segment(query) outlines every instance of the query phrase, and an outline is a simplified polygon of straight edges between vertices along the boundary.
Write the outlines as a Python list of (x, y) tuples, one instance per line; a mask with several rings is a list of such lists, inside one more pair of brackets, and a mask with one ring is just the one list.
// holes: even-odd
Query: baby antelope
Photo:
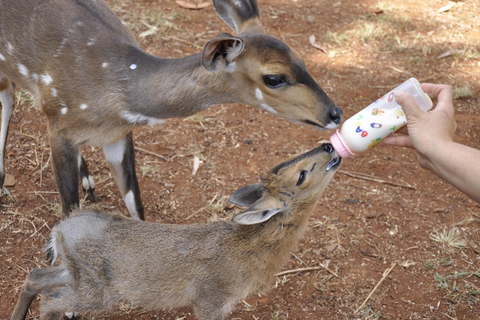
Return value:
[(238, 189), (229, 199), (232, 203), (249, 208), (235, 216), (231, 220), (195, 225), (174, 225), (151, 223), (129, 219), (118, 215), (101, 213), (90, 210), (75, 210), (72, 215), (53, 228), (47, 247), (48, 258), (52, 265), (57, 258), (61, 256), (61, 264), (43, 269), (33, 269), (27, 278), (11, 319), (24, 319), (32, 301), (37, 294), (42, 294), (41, 307), (41, 319), (57, 319), (64, 314), (81, 314), (103, 311), (120, 302), (125, 302), (148, 309), (171, 307), (192, 306), (199, 320), (223, 320), (238, 302), (255, 292), (264, 292), (269, 289), (275, 275), (284, 264), (302, 236), (317, 201), (341, 163), (341, 159), (330, 143), (325, 143), (315, 149), (282, 163), (271, 170), (267, 177), (260, 182)]

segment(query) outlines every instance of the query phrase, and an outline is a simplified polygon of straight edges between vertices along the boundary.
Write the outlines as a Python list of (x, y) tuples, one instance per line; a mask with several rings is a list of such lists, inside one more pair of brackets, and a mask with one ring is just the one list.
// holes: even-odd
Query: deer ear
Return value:
[(263, 196), (264, 190), (265, 188), (261, 182), (255, 184), (249, 185), (239, 189), (230, 196), (229, 201), (234, 204), (240, 206), (247, 207), (252, 205)]
[(220, 35), (214, 39), (208, 42), (204, 49), (202, 59), (203, 64), (208, 71), (215, 72), (221, 69), (226, 69), (224, 70), (229, 71), (229, 67), (233, 72), (234, 64), (234, 59), (243, 51), (244, 47), (244, 43), (242, 39), (233, 36), (225, 33)]
[[(277, 214), (286, 210), (287, 206), (276, 198), (272, 196), (266, 195), (262, 190), (262, 196), (246, 210), (238, 214), (233, 217), (232, 221), (243, 225), (247, 225), (258, 224), (268, 220)], [(250, 201), (254, 199), (256, 192), (252, 190), (258, 189), (259, 182), (257, 184), (245, 187), (248, 188), (252, 188), (250, 195), (252, 195)], [(238, 192), (245, 188), (243, 188), (236, 192)]]
[(258, 209), (250, 208), (245, 211), (238, 214), (233, 217), (232, 221), (239, 224), (245, 225), (249, 225), (258, 224), (268, 220), (282, 210), (281, 208)]
[(214, 5), (217, 12), (224, 22), (238, 34), (246, 32), (257, 32), (264, 33), (264, 29), (261, 24), (258, 6), (256, 0), (214, 0)]

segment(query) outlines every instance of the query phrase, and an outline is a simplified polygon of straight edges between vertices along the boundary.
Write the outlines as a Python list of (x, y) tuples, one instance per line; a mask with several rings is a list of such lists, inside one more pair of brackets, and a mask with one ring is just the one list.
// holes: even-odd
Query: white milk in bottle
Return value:
[(406, 81), (370, 105), (345, 121), (340, 130), (337, 130), (330, 138), (332, 145), (342, 158), (346, 158), (355, 154), (355, 152), (362, 152), (373, 146), (391, 133), (399, 129), (407, 123), (406, 117), (400, 105), (395, 102), (395, 93), (399, 90), (403, 90), (411, 94), (417, 103), (423, 111), (427, 111), (431, 109), (433, 105), (428, 95), (422, 90), (419, 82), (414, 77)]

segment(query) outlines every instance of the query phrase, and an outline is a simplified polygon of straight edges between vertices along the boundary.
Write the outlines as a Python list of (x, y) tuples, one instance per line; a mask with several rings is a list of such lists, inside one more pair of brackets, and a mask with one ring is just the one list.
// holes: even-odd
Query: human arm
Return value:
[(407, 126), (398, 131), (404, 135), (390, 136), (384, 139), (384, 144), (414, 148), (418, 153), (418, 160), (421, 167), (431, 171), (476, 201), (480, 203), (480, 150), (463, 145), (453, 141), (456, 125), (454, 118), (452, 91), (451, 87), (447, 85), (427, 84), (422, 84), (422, 89), (427, 93), (435, 94), (438, 98), (438, 103), (435, 109), (426, 113), (420, 109), (411, 95), (405, 92), (397, 92), (395, 99), (402, 106), (407, 118)]

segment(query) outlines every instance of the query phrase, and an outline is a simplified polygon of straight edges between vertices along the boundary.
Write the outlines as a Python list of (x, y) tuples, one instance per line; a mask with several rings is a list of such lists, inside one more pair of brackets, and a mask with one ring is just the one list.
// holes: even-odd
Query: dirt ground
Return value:
[[(480, 319), (480, 206), (432, 174), (420, 168), (414, 151), (381, 145), (346, 160), (320, 200), (304, 238), (283, 269), (320, 267), (316, 270), (291, 273), (278, 277), (267, 296), (253, 296), (236, 307), (231, 319)], [(456, 141), (480, 149), (480, 4), (478, 0), (453, 2), (434, 0), (349, 1), (303, 0), (259, 0), (262, 21), (268, 33), (283, 40), (300, 53), (312, 75), (335, 103), (344, 109), (345, 120), (411, 76), (422, 82), (445, 83), (454, 87), (457, 124)], [(270, 168), (290, 156), (313, 148), (333, 133), (291, 123), (245, 105), (216, 106), (187, 119), (170, 120), (165, 125), (135, 130), (137, 166), (147, 220), (167, 223), (184, 224), (230, 218), (241, 210), (226, 203), (229, 195), (239, 187), (256, 182)], [(13, 117), (7, 149), (6, 169), (16, 180), (7, 186), (0, 207), (0, 319), (9, 318), (25, 277), (32, 268), (46, 265), (43, 247), (50, 229), (59, 221), (59, 199), (51, 168), (44, 116), (33, 106), (27, 92), (17, 91), (21, 99)], [(201, 10), (185, 10), (173, 0), (109, 0), (111, 7), (132, 29), (142, 47), (159, 57), (176, 58), (200, 52), (208, 41), (222, 32), (231, 32), (211, 6)], [(95, 180), (100, 206), (110, 209), (126, 210), (100, 149), (85, 148), (85, 155)], [(97, 315), (88, 319), (195, 319), (190, 308), (152, 312), (123, 305), (104, 315)], [(38, 299), (27, 318), (38, 319)], [(199, 170), (192, 176), (194, 156), (200, 160)], [(325, 52), (309, 44), (310, 35)], [(364, 306), (360, 307), (378, 283), (378, 287)], [(384, 272), (393, 266), (392, 270), (380, 284)]]

